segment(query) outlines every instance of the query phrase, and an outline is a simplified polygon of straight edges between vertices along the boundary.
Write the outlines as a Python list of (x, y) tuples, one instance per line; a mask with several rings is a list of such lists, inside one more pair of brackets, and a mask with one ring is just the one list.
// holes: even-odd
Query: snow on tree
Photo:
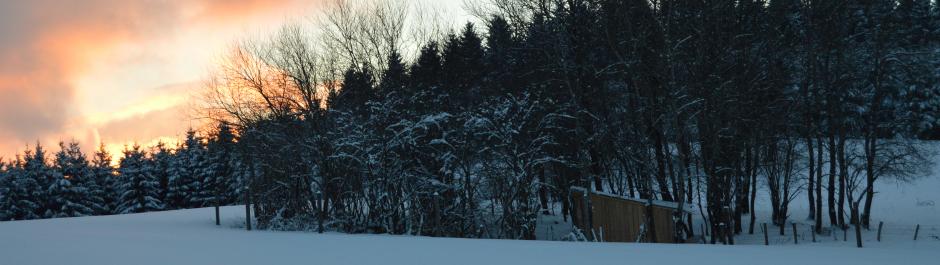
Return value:
[(168, 168), (169, 173), (167, 196), (167, 206), (173, 209), (199, 207), (203, 205), (203, 198), (199, 197), (200, 181), (202, 174), (201, 167), (205, 158), (205, 147), (201, 137), (197, 136), (195, 131), (189, 130), (186, 135), (185, 141), (177, 150)]
[[(3, 195), (0, 199), (0, 220), (25, 220), (41, 218), (40, 212), (42, 206), (41, 195), (42, 197), (41, 189), (35, 179), (29, 177), (25, 169), (25, 162), (18, 155), (15, 160), (10, 162), (6, 167), (4, 179), (0, 180), (0, 191)], [(25, 153), (29, 156), (29, 150)]]
[(94, 178), (91, 170), (85, 157), (81, 152), (77, 142), (71, 142), (67, 145), (60, 142), (60, 150), (56, 154), (53, 166), (57, 172), (56, 178), (49, 190), (50, 197), (54, 200), (54, 204), (59, 208), (53, 209), (55, 218), (64, 217), (75, 217), (92, 215), (102, 210), (104, 201), (99, 197), (93, 195), (92, 189), (98, 189), (97, 181)]
[[(94, 155), (90, 164), (91, 176), (98, 187), (90, 187), (91, 196), (101, 198), (102, 204), (100, 208), (95, 210), (97, 215), (111, 214), (116, 212), (118, 201), (118, 177), (115, 176), (116, 171), (112, 164), (112, 157), (105, 148), (104, 144), (100, 144)], [(92, 199), (97, 201), (99, 199)]]
[(159, 182), (154, 175), (152, 164), (148, 163), (146, 155), (137, 144), (130, 148), (125, 148), (124, 155), (121, 159), (120, 164), (117, 190), (119, 191), (118, 204), (115, 212), (122, 214), (133, 213), (139, 213), (164, 209), (164, 204), (158, 199), (159, 193)]

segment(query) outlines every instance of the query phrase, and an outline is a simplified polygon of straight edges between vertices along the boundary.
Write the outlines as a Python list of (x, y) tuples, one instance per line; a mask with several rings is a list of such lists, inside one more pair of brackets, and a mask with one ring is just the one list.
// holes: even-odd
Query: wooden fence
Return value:
[[(647, 210), (647, 202), (642, 200), (601, 193), (590, 192), (587, 202), (584, 197), (585, 190), (581, 188), (572, 188), (570, 196), (572, 203), (572, 220), (575, 227), (580, 228), (587, 238), (607, 242), (639, 242), (676, 243), (675, 233), (676, 225), (673, 219), (674, 214), (679, 211), (678, 206), (670, 202), (655, 201), (652, 206), (652, 227), (645, 227), (648, 237), (640, 238), (645, 221)], [(589, 215), (585, 215), (586, 204), (591, 205)]]

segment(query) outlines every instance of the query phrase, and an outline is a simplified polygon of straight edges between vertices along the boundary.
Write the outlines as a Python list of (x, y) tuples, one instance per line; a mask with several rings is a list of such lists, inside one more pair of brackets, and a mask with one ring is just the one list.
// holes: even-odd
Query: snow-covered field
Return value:
[(922, 247), (871, 248), (861, 249), (820, 245), (741, 246), (601, 243), (458, 239), (376, 235), (321, 234), (294, 232), (246, 231), (241, 228), (243, 207), (223, 207), (223, 226), (214, 226), (212, 208), (125, 215), (9, 222), (0, 223), (0, 265), (51, 264), (95, 265), (112, 264), (223, 264), (227, 265), (250, 264), (626, 264), (828, 264), (936, 264), (940, 259), (940, 246), (927, 240), (909, 245)]
[[(662, 244), (597, 243), (545, 241), (481, 240), (379, 235), (320, 234), (297, 232), (244, 231), (244, 208), (236, 206), (222, 208), (223, 224), (215, 227), (212, 208), (124, 215), (25, 221), (0, 222), (0, 265), (62, 264), (85, 265), (130, 264), (198, 264), (202, 265), (279, 264), (599, 264), (800, 264), (940, 264), (940, 196), (940, 165), (935, 165), (930, 176), (906, 184), (888, 179), (880, 181), (877, 188), (878, 196), (873, 207), (873, 222), (885, 221), (885, 229), (882, 242), (877, 242), (875, 230), (863, 232), (864, 249), (855, 248), (853, 231), (848, 232), (848, 241), (842, 241), (842, 234), (818, 236), (815, 244), (811, 240), (805, 193), (792, 203), (791, 220), (798, 223), (800, 244), (794, 245), (789, 225), (785, 236), (777, 236), (777, 229), (771, 226), (771, 246), (763, 246), (763, 236), (757, 228), (755, 235), (739, 235), (735, 246), (692, 244), (675, 245)], [(757, 207), (758, 223), (767, 222), (769, 215), (766, 198), (760, 196)], [(552, 239), (559, 232), (540, 227), (539, 238)], [(918, 241), (912, 240), (915, 224), (922, 225)]]
[[(862, 240), (865, 248), (893, 248), (930, 250), (940, 252), (940, 163), (935, 161), (930, 174), (910, 181), (901, 181), (891, 178), (878, 179), (875, 186), (875, 198), (872, 208), (872, 226), (870, 231), (862, 229)], [(815, 221), (808, 219), (809, 205), (805, 192), (801, 192), (797, 198), (790, 204), (789, 222), (797, 223), (799, 244), (851, 247), (856, 247), (854, 227), (844, 234), (842, 230), (837, 230), (831, 235), (816, 235), (817, 244), (812, 243), (811, 226)], [(788, 225), (784, 236), (780, 236), (778, 228), (770, 224), (770, 204), (766, 186), (759, 186), (756, 216), (758, 224), (766, 222), (770, 231), (770, 244), (793, 244), (792, 226)], [(764, 239), (759, 226), (755, 228), (755, 234), (751, 235), (747, 234), (749, 217), (745, 215), (745, 233), (736, 237), (737, 244), (764, 244)], [(824, 198), (823, 224), (828, 230), (829, 221), (827, 211), (828, 207)], [(882, 241), (877, 241), (877, 227), (879, 222), (883, 222)], [(921, 225), (917, 241), (913, 240), (916, 225)], [(933, 142), (934, 150), (940, 150), (940, 146)]]

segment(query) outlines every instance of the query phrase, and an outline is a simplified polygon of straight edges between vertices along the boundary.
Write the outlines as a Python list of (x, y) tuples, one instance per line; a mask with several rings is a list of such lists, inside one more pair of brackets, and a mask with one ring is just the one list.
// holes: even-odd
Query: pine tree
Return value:
[(207, 146), (207, 154), (206, 161), (203, 173), (204, 179), (202, 188), (208, 190), (211, 194), (210, 198), (207, 198), (207, 205), (218, 206), (226, 205), (232, 202), (235, 197), (232, 188), (235, 185), (234, 172), (233, 146), (235, 138), (231, 128), (227, 123), (222, 122), (218, 124), (216, 133), (209, 142)]
[(351, 66), (345, 73), (343, 77), (343, 82), (340, 91), (336, 94), (328, 99), (328, 103), (331, 109), (346, 111), (351, 111), (357, 114), (363, 114), (366, 109), (366, 103), (376, 98), (376, 93), (373, 87), (374, 77), (371, 69), (367, 67), (362, 68)]
[(440, 96), (442, 68), (442, 60), (439, 49), (439, 44), (435, 42), (430, 42), (422, 47), (419, 57), (410, 68), (408, 86), (412, 92), (410, 98), (406, 98), (407, 105), (410, 111), (416, 115), (429, 112), (432, 106), (443, 104), (443, 100)]
[(42, 146), (37, 141), (36, 149), (32, 152), (27, 151), (24, 166), (26, 178), (31, 179), (38, 185), (39, 189), (33, 192), (36, 197), (36, 201), (39, 205), (36, 214), (41, 218), (52, 218), (60, 207), (57, 203), (54, 197), (50, 195), (50, 188), (57, 182), (61, 175), (54, 171), (49, 165), (46, 156), (46, 152)]
[(90, 188), (91, 197), (98, 197), (92, 200), (100, 200), (102, 203), (100, 208), (96, 210), (96, 215), (103, 215), (116, 213), (118, 203), (118, 179), (115, 175), (115, 170), (112, 164), (112, 157), (105, 148), (105, 146), (102, 142), (99, 146), (91, 162), (91, 178), (93, 178), (98, 186), (97, 188)]
[(125, 148), (124, 155), (120, 162), (120, 173), (118, 189), (120, 193), (116, 212), (122, 214), (155, 211), (164, 209), (163, 203), (158, 199), (159, 193), (159, 182), (153, 174), (153, 169), (146, 156), (145, 152), (141, 150), (140, 146), (136, 145), (129, 149)]
[(456, 111), (451, 107), (456, 107), (460, 109), (467, 109), (472, 105), (480, 102), (481, 98), (480, 92), (483, 78), (485, 73), (484, 54), (482, 46), (482, 40), (476, 32), (472, 23), (468, 23), (459, 36), (451, 34), (445, 43), (442, 55), (443, 61), (442, 65), (444, 96), (447, 100), (448, 105), (443, 106), (445, 111)]
[(396, 51), (390, 54), (387, 60), (386, 71), (382, 73), (377, 93), (380, 101), (388, 97), (403, 98), (414, 93), (410, 91), (406, 91), (407, 70), (399, 53)]
[[(4, 195), (0, 204), (0, 220), (25, 220), (41, 218), (43, 212), (42, 208), (44, 201), (42, 200), (43, 190), (36, 180), (27, 173), (25, 161), (18, 156), (16, 160), (12, 161), (7, 167), (7, 178), (2, 182)], [(31, 152), (27, 150), (24, 157), (32, 157)]]
[(503, 17), (497, 16), (490, 20), (486, 42), (485, 65), (487, 72), (485, 79), (485, 84), (481, 89), (481, 93), (485, 98), (489, 98), (511, 92), (516, 95), (520, 95), (523, 90), (518, 81), (518, 74), (516, 70), (518, 44), (512, 34), (510, 26)]
[(205, 158), (205, 147), (201, 139), (193, 129), (186, 132), (186, 138), (182, 146), (179, 147), (176, 152), (169, 168), (169, 178), (167, 198), (167, 203), (171, 209), (199, 207), (203, 204), (203, 198), (200, 198), (201, 194), (198, 194), (201, 182), (197, 181), (202, 177), (201, 167)]
[(0, 220), (20, 220), (37, 219), (41, 217), (36, 214), (41, 205), (37, 200), (38, 198), (35, 192), (39, 191), (39, 187), (34, 180), (27, 177), (24, 167), (24, 162), (18, 155), (16, 159), (7, 164), (0, 178), (0, 211)]
[(54, 167), (58, 172), (57, 179), (52, 185), (49, 190), (50, 195), (53, 199), (59, 208), (53, 209), (55, 213), (53, 217), (75, 217), (92, 215), (101, 211), (103, 202), (100, 198), (93, 195), (91, 190), (98, 187), (96, 180), (92, 177), (92, 172), (85, 157), (81, 152), (77, 142), (70, 142), (67, 147), (64, 143), (60, 143), (60, 151), (55, 154)]
[(150, 160), (154, 175), (159, 184), (159, 195), (157, 199), (165, 203), (169, 187), (169, 169), (173, 155), (170, 149), (161, 141), (151, 149), (152, 158)]

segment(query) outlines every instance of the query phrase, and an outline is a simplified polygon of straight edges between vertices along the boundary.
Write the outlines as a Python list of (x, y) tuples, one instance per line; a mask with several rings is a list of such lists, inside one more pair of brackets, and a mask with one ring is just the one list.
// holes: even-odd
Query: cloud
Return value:
[[(304, 1), (218, 0), (175, 1), (142, 0), (32, 0), (28, 1), (0, 1), (0, 156), (10, 157), (14, 152), (23, 150), (24, 145), (40, 139), (46, 143), (73, 138), (82, 141), (104, 139), (126, 139), (149, 137), (170, 132), (157, 128), (136, 134), (118, 129), (119, 126), (136, 127), (146, 123), (147, 118), (168, 122), (179, 120), (170, 116), (171, 109), (180, 109), (178, 96), (158, 94), (156, 99), (148, 99), (153, 93), (129, 93), (143, 98), (126, 99), (118, 98), (96, 98), (97, 102), (86, 102), (87, 91), (79, 91), (77, 83), (82, 82), (83, 90), (95, 89), (96, 83), (87, 81), (87, 73), (96, 69), (101, 62), (113, 63), (106, 58), (116, 49), (133, 50), (145, 50), (138, 59), (163, 68), (171, 69), (179, 65), (161, 65), (159, 60), (147, 56), (148, 49), (160, 48), (145, 45), (154, 42), (170, 40), (193, 24), (219, 28), (246, 17), (254, 17), (288, 10)], [(139, 101), (150, 105), (122, 109), (125, 113), (106, 117), (88, 117), (81, 106), (100, 104), (108, 100)], [(153, 89), (161, 84), (146, 83), (120, 89), (131, 91)], [(115, 72), (132, 76), (113, 77), (132, 81), (119, 83), (125, 85), (138, 79), (131, 73), (112, 70), (103, 73)], [(191, 80), (159, 80), (165, 84), (195, 81)], [(108, 65), (112, 69), (121, 69), (123, 65)], [(96, 126), (104, 127), (96, 134)], [(161, 128), (176, 128), (179, 126), (165, 126)], [(123, 104), (112, 104), (119, 107)]]

